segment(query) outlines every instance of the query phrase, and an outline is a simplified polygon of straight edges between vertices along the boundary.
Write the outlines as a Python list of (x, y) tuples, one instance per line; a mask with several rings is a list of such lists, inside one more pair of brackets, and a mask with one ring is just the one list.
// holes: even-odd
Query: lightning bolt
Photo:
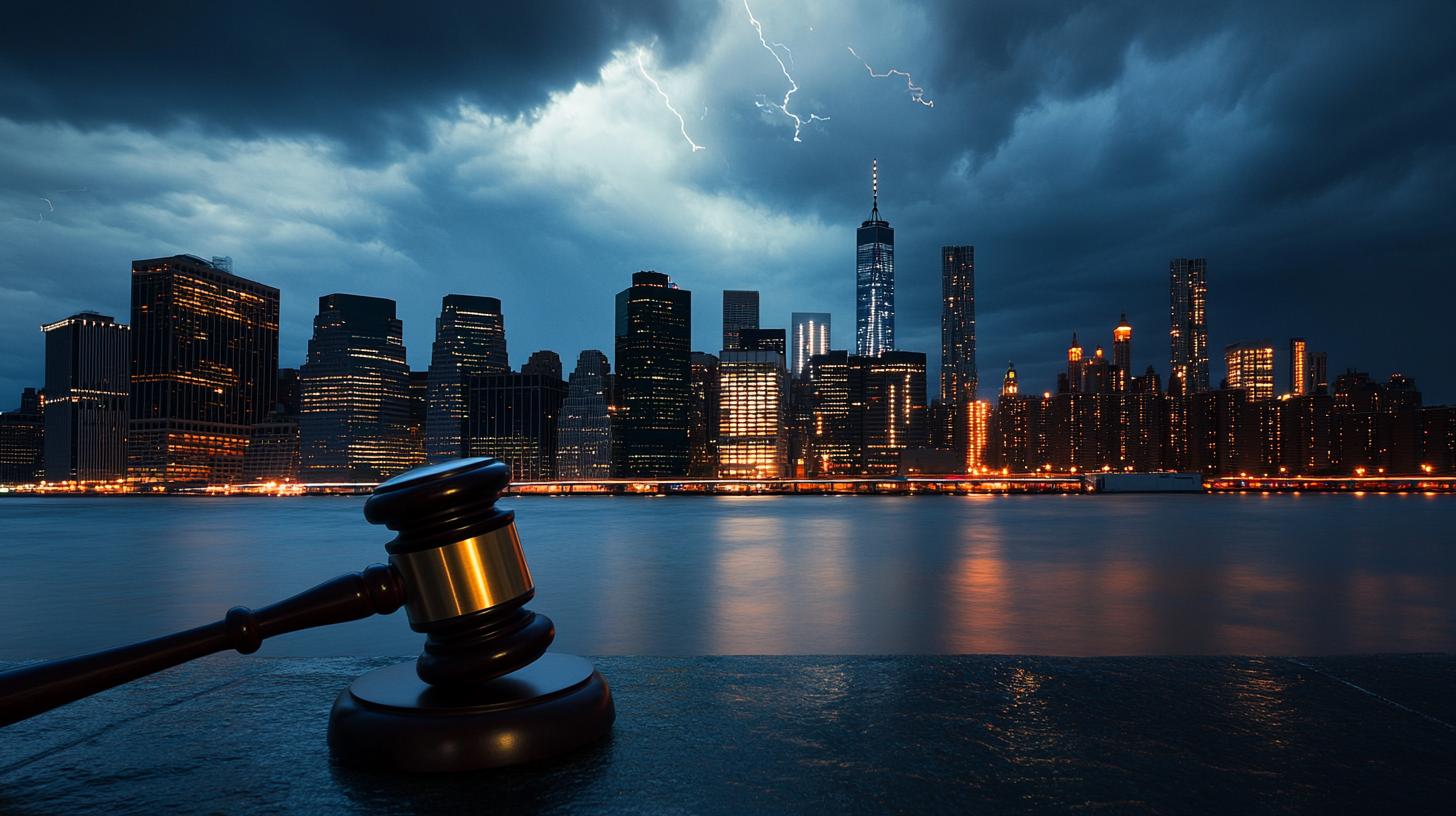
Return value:
[(860, 60), (871, 76), (877, 78), (885, 78), (893, 76), (899, 76), (904, 77), (912, 100), (928, 108), (934, 108), (934, 101), (925, 98), (923, 88), (915, 84), (909, 73), (892, 68), (883, 73), (876, 72), (852, 47), (847, 48), (855, 58)]
[(691, 153), (706, 149), (705, 147), (694, 142), (686, 131), (684, 118), (673, 105), (668, 94), (663, 90), (657, 80), (647, 73), (643, 60), (643, 51), (639, 49), (636, 55), (639, 70), (644, 79), (653, 87), (662, 98), (666, 107), (679, 121), (681, 134), (691, 148)]
[(761, 109), (779, 111), (793, 121), (795, 130), (793, 140), (797, 142), (802, 142), (800, 135), (803, 126), (818, 121), (829, 121), (830, 117), (823, 117), (811, 113), (807, 121), (788, 110), (792, 95), (800, 89), (775, 46), (780, 47), (789, 53), (792, 62), (792, 52), (781, 43), (771, 43), (765, 39), (760, 21), (755, 18), (747, 0), (744, 0), (744, 6), (750, 23), (754, 28), (762, 46), (773, 56), (789, 84), (789, 88), (785, 94), (781, 103), (774, 103), (767, 100), (766, 96), (762, 96), (755, 104)]
[(55, 208), (51, 199), (46, 196), (52, 196), (63, 193), (89, 192), (89, 188), (83, 187), (77, 188), (48, 191), (45, 196), (38, 196), (39, 200), (47, 204), (48, 210), (39, 212), (39, 220), (44, 222), (46, 213), (55, 213)]

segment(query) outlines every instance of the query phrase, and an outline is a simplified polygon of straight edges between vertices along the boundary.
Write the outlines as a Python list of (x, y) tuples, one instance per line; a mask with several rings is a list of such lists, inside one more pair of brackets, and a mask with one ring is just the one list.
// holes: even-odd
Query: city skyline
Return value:
[[(28, 93), (0, 95), (0, 241), (0, 341), (13, 351), (0, 362), (0, 394), (38, 383), (42, 340), (34, 325), (86, 309), (125, 315), (127, 287), (110, 273), (131, 259), (189, 252), (234, 256), (238, 272), (282, 290), (280, 358), (300, 360), (309, 335), (310, 300), (331, 291), (396, 298), (412, 369), (426, 367), (441, 295), (456, 292), (500, 297), (518, 348), (610, 349), (613, 317), (594, 307), (636, 269), (659, 269), (706, 296), (734, 287), (762, 292), (762, 325), (788, 327), (792, 311), (829, 312), (844, 338), (854, 323), (853, 253), (845, 234), (865, 218), (865, 170), (879, 159), (884, 210), (897, 230), (896, 347), (926, 351), (938, 372), (939, 246), (957, 243), (978, 247), (978, 355), (987, 366), (1014, 359), (1026, 384), (1051, 384), (1070, 329), (1097, 340), (1124, 311), (1138, 334), (1132, 367), (1158, 366), (1168, 258), (1208, 258), (1210, 351), (1255, 338), (1307, 337), (1339, 370), (1401, 367), (1435, 402), (1456, 400), (1431, 335), (1440, 319), (1439, 298), (1409, 298), (1409, 288), (1438, 287), (1444, 236), (1456, 233), (1444, 190), (1452, 179), (1450, 93), (1430, 69), (1449, 6), (1412, 4), (1363, 10), (1359, 23), (1309, 7), (1208, 9), (1191, 20), (1173, 8), (1050, 10), (1013, 20), (990, 6), (804, 6), (755, 2), (766, 35), (793, 47), (797, 113), (830, 118), (803, 126), (798, 143), (786, 117), (755, 102), (783, 98), (782, 76), (748, 24), (741, 4), (636, 7), (617, 17), (584, 3), (571, 14), (504, 8), (514, 42), (458, 22), (465, 9), (424, 8), (404, 26), (362, 11), (328, 63), (289, 49), (308, 85), (283, 84), (268, 68), (293, 35), (225, 9), (187, 9), (174, 24), (228, 55), (227, 82), (211, 67), (181, 74), (163, 57), (118, 48), (137, 21), (63, 20), (41, 10), (3, 32), (5, 85)], [(396, 34), (405, 66), (388, 82), (370, 82), (369, 31)], [(846, 45), (876, 66), (909, 69), (936, 107), (915, 104), (897, 83), (867, 76)], [(704, 150), (693, 151), (635, 63), (636, 47)], [(715, 352), (715, 296), (695, 302), (693, 348)], [(42, 46), (50, 30), (92, 44), (58, 64)], [(1346, 320), (1353, 292), (1368, 315)], [(1291, 41), (1267, 39), (1268, 30), (1301, 32)], [(1372, 275), (1404, 286), (1366, 286)], [(334, 17), (325, 5), (300, 14)]]

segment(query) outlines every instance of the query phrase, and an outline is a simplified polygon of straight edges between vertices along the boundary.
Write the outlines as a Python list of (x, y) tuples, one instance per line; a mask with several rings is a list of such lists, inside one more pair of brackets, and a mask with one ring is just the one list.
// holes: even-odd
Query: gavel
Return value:
[(426, 635), (424, 650), (415, 663), (392, 666), (363, 675), (338, 696), (330, 715), (329, 745), (344, 763), (367, 768), (412, 771), (470, 770), (545, 759), (577, 748), (608, 734), (615, 715), (609, 687), (586, 659), (546, 652), (556, 633), (551, 619), (524, 608), (535, 592), (512, 512), (494, 506), (509, 481), (509, 466), (489, 457), (464, 459), (416, 468), (378, 485), (364, 507), (365, 518), (397, 533), (386, 546), (390, 561), (327, 582), (258, 611), (236, 606), (216, 623), (98, 653), (23, 667), (0, 674), (0, 727), (182, 663), (230, 649), (249, 655), (271, 636), (406, 610), (411, 628)]

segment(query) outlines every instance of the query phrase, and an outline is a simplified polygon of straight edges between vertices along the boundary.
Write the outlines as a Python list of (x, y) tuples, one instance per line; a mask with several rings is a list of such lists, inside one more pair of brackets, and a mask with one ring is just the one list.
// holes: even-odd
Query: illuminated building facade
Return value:
[(557, 454), (557, 478), (569, 480), (604, 479), (611, 476), (611, 426), (608, 408), (608, 382), (610, 366), (605, 354), (598, 350), (590, 349), (581, 352), (569, 380), (567, 395), (558, 423)]
[(1306, 340), (1302, 338), (1294, 338), (1290, 340), (1289, 349), (1290, 364), (1288, 393), (1294, 396), (1304, 396), (1313, 392), (1309, 369), (1309, 353)]
[(34, 388), (25, 388), (21, 395), (19, 408), (0, 414), (0, 485), (26, 484), (40, 481), (44, 475), (44, 421), (38, 393)]
[(809, 379), (812, 385), (812, 415), (807, 457), (814, 475), (840, 475), (861, 473), (864, 462), (864, 382), (866, 370), (864, 359), (840, 350), (812, 357), (809, 364)]
[(494, 456), (510, 465), (512, 481), (539, 481), (557, 479), (558, 422), (567, 394), (567, 383), (548, 373), (508, 373), (469, 376), (466, 381), (467, 415), (465, 430), (465, 456)]
[(501, 301), (493, 297), (451, 294), (443, 297), (440, 316), (436, 320), (436, 330), (427, 377), (426, 416), (424, 429), (426, 459), (432, 462), (444, 461), (462, 456), (463, 448), (461, 433), (466, 411), (464, 383), (468, 376), (506, 372), (510, 370)]
[(1031, 440), (1032, 402), (1036, 398), (1020, 394), (1020, 383), (1013, 363), (1008, 362), (991, 427), (991, 443), (993, 463), (1014, 472), (1025, 472), (1035, 469), (1039, 463), (1034, 461)]
[(976, 349), (974, 247), (969, 245), (942, 246), (941, 254), (942, 266), (940, 401), (958, 412), (959, 407), (977, 397), (978, 377), (975, 354)]
[(787, 474), (786, 405), (786, 367), (781, 352), (765, 350), (724, 350), (719, 359), (719, 388), (718, 477), (723, 478), (778, 478)]
[(875, 357), (894, 349), (895, 306), (894, 291), (894, 230), (878, 213), (877, 161), (872, 164), (872, 207), (870, 218), (862, 223), (857, 232), (856, 267), (856, 348), (858, 356)]
[(1071, 344), (1068, 348), (1066, 353), (1067, 369), (1065, 376), (1065, 386), (1057, 390), (1064, 392), (1081, 392), (1084, 370), (1083, 359), (1084, 351), (1074, 331)]
[(1161, 388), (1158, 376), (1150, 365), (1143, 375), (1129, 380), (1128, 391), (1121, 397), (1119, 427), (1122, 465), (1139, 473), (1167, 469), (1168, 444), (1169, 401)]
[(925, 353), (902, 351), (886, 351), (877, 357), (864, 359), (861, 363), (864, 367), (864, 468), (867, 473), (878, 475), (897, 474), (900, 468), (900, 455), (905, 449), (925, 447), (927, 442), (926, 359)]
[(1170, 381), (1177, 380), (1182, 384), (1181, 392), (1189, 394), (1200, 393), (1209, 389), (1208, 342), (1206, 319), (1207, 284), (1206, 279), (1206, 259), (1175, 258), (1170, 263)]
[(251, 427), (265, 419), (274, 407), (278, 364), (279, 290), (241, 277), (200, 258), (180, 255), (132, 262), (131, 276), (132, 350), (128, 468), (132, 476), (161, 482), (218, 484), (236, 481), (240, 476)]
[(1227, 387), (1231, 389), (1242, 389), (1249, 401), (1271, 400), (1274, 396), (1275, 379), (1274, 374), (1274, 348), (1266, 342), (1258, 343), (1238, 343), (1227, 346), (1224, 354), (1227, 373)]
[(741, 348), (741, 332), (746, 329), (755, 329), (759, 328), (760, 312), (760, 295), (758, 291), (748, 290), (724, 290), (722, 301), (722, 318), (723, 350), (735, 350)]
[(1115, 327), (1113, 334), (1113, 365), (1115, 369), (1112, 373), (1114, 390), (1118, 392), (1125, 392), (1129, 389), (1132, 369), (1131, 355), (1132, 329), (1124, 312)]
[(717, 356), (700, 352), (692, 352), (690, 360), (690, 401), (689, 462), (688, 475), (703, 478), (711, 478), (717, 474), (720, 418), (720, 362)]
[(1103, 347), (1097, 346), (1092, 355), (1083, 361), (1080, 391), (1091, 394), (1105, 394), (1112, 393), (1115, 389), (1115, 380), (1113, 367), (1107, 359)]
[(411, 419), (410, 378), (402, 336), (402, 322), (396, 318), (394, 300), (339, 293), (321, 296), (305, 363), (300, 369), (300, 477), (307, 482), (376, 483), (410, 468), (416, 461), (409, 430)]
[(791, 316), (790, 371), (793, 379), (800, 380), (807, 376), (809, 369), (809, 361), (814, 356), (827, 353), (830, 349), (831, 339), (831, 315), (827, 313), (794, 312)]
[(620, 412), (616, 427), (620, 430), (614, 474), (625, 477), (680, 476), (686, 474), (689, 465), (691, 293), (672, 284), (668, 275), (652, 271), (634, 272), (631, 286), (616, 297), (616, 391)]
[(44, 472), (47, 482), (118, 480), (126, 475), (132, 343), (131, 328), (108, 316), (84, 312), (42, 327), (45, 337)]
[(1286, 473), (1292, 475), (1315, 475), (1327, 472), (1331, 466), (1332, 434), (1331, 416), (1332, 398), (1327, 394), (1310, 393), (1298, 396), (1292, 394), (1277, 401), (1278, 419), (1280, 426), (1280, 464)]
[(966, 441), (964, 451), (965, 458), (964, 465), (965, 471), (973, 474), (981, 472), (989, 467), (990, 436), (992, 407), (990, 401), (974, 400), (965, 405), (962, 414), (966, 428), (963, 435)]

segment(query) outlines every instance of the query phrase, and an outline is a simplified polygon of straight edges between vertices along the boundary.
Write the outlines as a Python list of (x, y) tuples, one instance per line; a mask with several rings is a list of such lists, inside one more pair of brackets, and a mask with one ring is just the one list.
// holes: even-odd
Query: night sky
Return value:
[[(282, 289), (282, 364), (301, 364), (319, 294), (342, 291), (396, 298), (413, 367), (426, 367), (441, 295), (451, 291), (501, 297), (514, 366), (540, 347), (558, 351), (569, 369), (583, 347), (612, 352), (613, 297), (638, 269), (657, 269), (693, 292), (695, 348), (718, 350), (722, 288), (761, 289), (764, 326), (787, 327), (791, 311), (832, 311), (835, 348), (853, 348), (854, 228), (869, 215), (869, 162), (880, 160), (881, 212), (897, 229), (897, 347), (939, 355), (939, 246), (976, 245), (979, 356), (985, 394), (1013, 359), (1030, 389), (1050, 389), (1074, 329), (1088, 347), (1106, 344), (1121, 311), (1134, 325), (1134, 366), (1167, 372), (1168, 258), (1208, 257), (1211, 374), (1222, 377), (1222, 346), (1239, 340), (1273, 340), (1282, 391), (1290, 335), (1329, 352), (1331, 376), (1348, 367), (1414, 376), (1429, 402), (1456, 401), (1449, 344), (1456, 196), (1456, 2), (1270, 3), (750, 2), (770, 48), (762, 45), (742, 3), (560, 1), (495, 12), (475, 3), (173, 3), (15, 6), (0, 29), (0, 410), (16, 407), (20, 387), (42, 384), (42, 323), (88, 308), (128, 319), (130, 260), (180, 253), (233, 256), (237, 273)], [(789, 86), (773, 55), (779, 53), (798, 85), (788, 109), (805, 121), (799, 143), (778, 104)], [(932, 107), (917, 103), (902, 77), (872, 78), (851, 47), (877, 71), (908, 70)], [(695, 152), (638, 66), (638, 58), (681, 113)]]

